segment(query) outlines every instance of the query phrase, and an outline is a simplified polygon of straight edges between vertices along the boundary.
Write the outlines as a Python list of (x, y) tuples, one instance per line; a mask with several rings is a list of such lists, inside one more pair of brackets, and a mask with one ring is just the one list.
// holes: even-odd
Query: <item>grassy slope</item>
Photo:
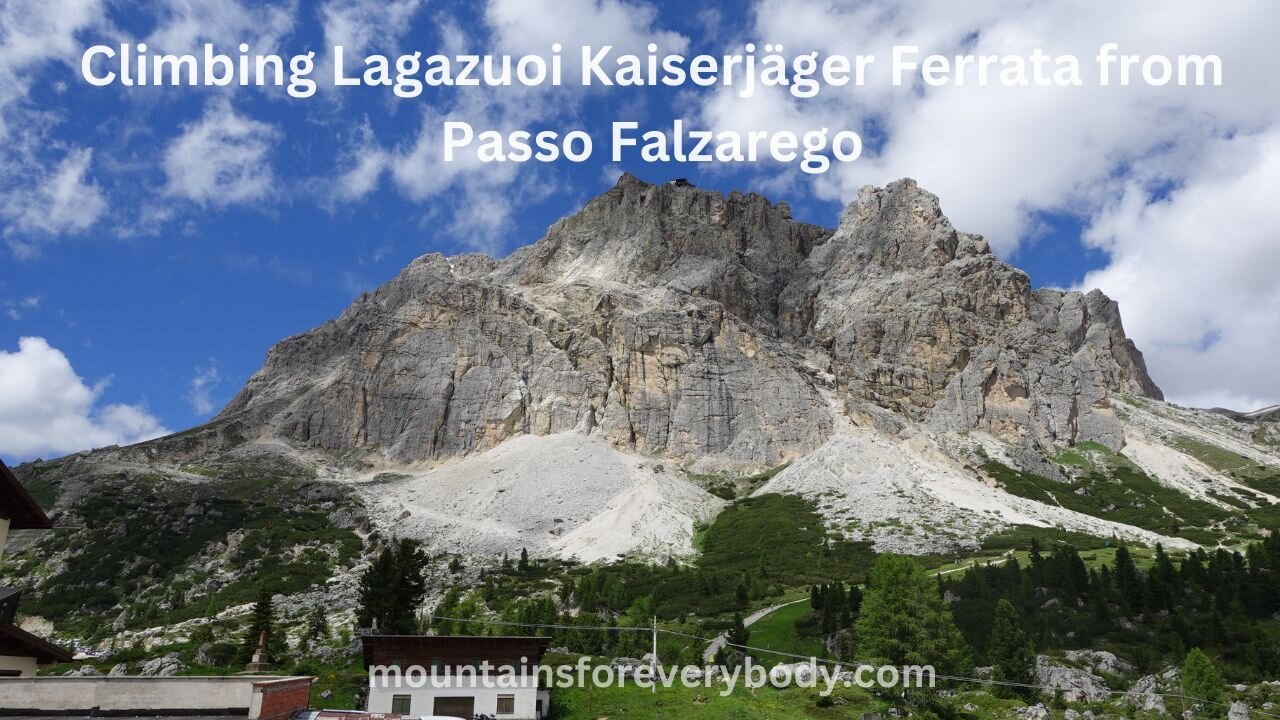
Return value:
[(1105, 449), (1086, 448), (1067, 452), (1057, 458), (1061, 465), (1078, 468), (1078, 475), (1070, 482), (1056, 481), (1034, 473), (1020, 472), (993, 459), (981, 467), (1009, 493), (1051, 505), (1058, 505), (1077, 512), (1132, 525), (1166, 535), (1183, 537), (1198, 542), (1212, 544), (1225, 535), (1211, 526), (1238, 517), (1238, 514), (1186, 495), (1156, 481), (1124, 458)]
[[(821, 641), (816, 637), (802, 636), (795, 623), (805, 618), (813, 611), (808, 600), (801, 602), (786, 606), (764, 616), (751, 625), (749, 642), (750, 646), (804, 656), (825, 657), (826, 651)], [(782, 656), (761, 659), (768, 661), (786, 661)]]
[(1173, 444), (1180, 450), (1247, 486), (1272, 495), (1280, 496), (1280, 468), (1257, 464), (1252, 460), (1236, 453), (1189, 437), (1182, 436), (1174, 439)]

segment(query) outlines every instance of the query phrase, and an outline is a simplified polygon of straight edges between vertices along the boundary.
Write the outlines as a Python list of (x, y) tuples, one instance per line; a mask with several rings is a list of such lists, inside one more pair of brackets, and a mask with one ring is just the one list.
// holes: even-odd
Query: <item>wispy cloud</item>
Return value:
[(213, 413), (215, 405), (212, 395), (220, 383), (221, 379), (216, 360), (211, 358), (207, 365), (195, 367), (190, 383), (186, 398), (194, 414), (201, 417), (206, 417)]
[(274, 184), (274, 172), (269, 155), (279, 136), (278, 130), (273, 126), (238, 113), (226, 98), (210, 101), (200, 120), (187, 126), (182, 134), (167, 147), (164, 154), (163, 165), (167, 179), (166, 190), (168, 194), (188, 199), (202, 205), (221, 206), (259, 202), (269, 196)]
[(0, 303), (8, 317), (13, 320), (19, 320), (29, 312), (39, 309), (42, 301), (42, 297), (37, 295), (22, 298), (17, 300), (7, 300)]

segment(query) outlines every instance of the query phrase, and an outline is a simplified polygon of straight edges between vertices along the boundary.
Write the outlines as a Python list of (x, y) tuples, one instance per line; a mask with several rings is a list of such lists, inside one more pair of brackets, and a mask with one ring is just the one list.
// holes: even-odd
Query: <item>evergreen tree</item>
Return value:
[(241, 643), (240, 660), (245, 663), (251, 660), (265, 632), (265, 648), (268, 655), (268, 661), (279, 666), (284, 663), (287, 646), (283, 632), (276, 627), (272, 593), (265, 585), (259, 585), (256, 602), (251, 613), (251, 619)]
[(1129, 612), (1140, 612), (1144, 606), (1143, 597), (1143, 585), (1135, 565), (1128, 550), (1124, 545), (1117, 549), (1114, 563), (1115, 569), (1113, 574), (1122, 604)]
[(730, 667), (735, 667), (746, 659), (750, 652), (743, 648), (750, 643), (750, 633), (743, 622), (741, 615), (735, 614), (732, 624), (726, 633), (726, 645), (723, 651), (724, 657), (720, 658), (721, 662)]
[(529, 560), (529, 555), (527, 549), (522, 547), (517, 567), (518, 571), (523, 574), (528, 572), (530, 567)]
[(410, 634), (417, 630), (416, 610), (426, 590), (423, 568), (427, 558), (415, 541), (403, 539), (392, 547), (385, 547), (361, 576), (359, 587), (359, 606), (357, 612), (357, 623), (364, 628), (377, 627), (381, 632), (393, 634)]
[(1213, 702), (1219, 701), (1223, 694), (1224, 680), (1211, 659), (1198, 648), (1193, 648), (1187, 655), (1183, 665), (1181, 679), (1183, 693), (1191, 699)]
[(330, 638), (330, 631), (328, 623), (328, 619), (323, 606), (317, 605), (313, 609), (308, 616), (306, 624), (306, 631), (304, 636), (306, 640), (312, 643), (319, 642), (327, 642)]
[(1030, 561), (1030, 576), (1034, 587), (1041, 587), (1045, 585), (1045, 563), (1038, 538), (1031, 538), (1029, 557)]
[(750, 631), (745, 627), (741, 615), (735, 614), (732, 625), (726, 634), (727, 641), (730, 645), (741, 646), (745, 646), (749, 644), (750, 636)]
[(942, 672), (954, 671), (966, 667), (968, 648), (940, 594), (937, 582), (926, 574), (923, 568), (912, 558), (886, 554), (878, 557), (868, 577), (867, 588), (863, 595), (860, 616), (854, 629), (860, 655), (867, 659), (895, 665), (932, 665)]
[[(996, 605), (994, 624), (988, 646), (988, 659), (993, 667), (993, 680), (1031, 685), (1036, 683), (1035, 654), (1031, 641), (1021, 627), (1018, 612), (1008, 600), (1000, 599)], [(1036, 688), (996, 685), (994, 691), (997, 696), (1007, 698), (1020, 697), (1030, 702), (1039, 693)]]

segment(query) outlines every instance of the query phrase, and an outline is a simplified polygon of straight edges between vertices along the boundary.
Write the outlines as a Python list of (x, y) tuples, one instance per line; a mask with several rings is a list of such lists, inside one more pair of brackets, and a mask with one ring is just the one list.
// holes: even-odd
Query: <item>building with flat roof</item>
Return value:
[[(545, 654), (550, 641), (546, 637), (365, 635), (361, 639), (365, 668), (385, 671), (371, 677), (367, 707), (368, 712), (413, 716), (431, 715), (469, 719), (478, 714), (513, 720), (541, 720), (549, 710), (549, 690), (538, 687), (536, 669)], [(487, 676), (480, 671), (486, 664), (491, 670)]]

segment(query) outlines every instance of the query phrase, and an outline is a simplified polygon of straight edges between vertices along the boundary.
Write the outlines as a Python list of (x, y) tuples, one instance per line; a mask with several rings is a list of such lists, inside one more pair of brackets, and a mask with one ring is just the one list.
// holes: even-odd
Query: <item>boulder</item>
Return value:
[(1045, 705), (1041, 704), (1019, 708), (1016, 711), (1016, 717), (1020, 720), (1052, 720), (1052, 714)]
[(186, 668), (180, 661), (177, 653), (171, 653), (162, 657), (152, 659), (144, 662), (141, 667), (139, 675), (146, 677), (158, 677), (175, 675)]

